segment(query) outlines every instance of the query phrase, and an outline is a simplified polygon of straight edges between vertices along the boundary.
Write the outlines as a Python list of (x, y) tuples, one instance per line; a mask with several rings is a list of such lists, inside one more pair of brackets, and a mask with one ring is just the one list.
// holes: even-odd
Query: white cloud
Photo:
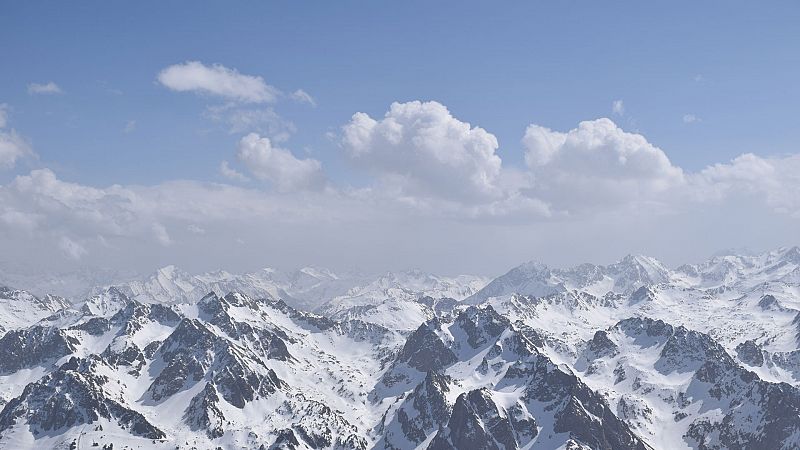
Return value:
[(526, 162), (534, 177), (533, 194), (557, 208), (571, 212), (634, 202), (657, 200), (659, 194), (684, 183), (683, 171), (671, 163), (664, 152), (650, 143), (642, 135), (624, 132), (612, 120), (604, 119), (581, 122), (578, 127), (565, 133), (554, 131), (538, 125), (531, 125), (527, 128), (523, 141)]
[(257, 103), (274, 102), (280, 93), (278, 89), (267, 84), (261, 77), (242, 74), (237, 71), (218, 64), (208, 66), (198, 61), (189, 61), (182, 64), (176, 64), (163, 69), (158, 75), (158, 81), (167, 88), (180, 92), (193, 92), (221, 97), (230, 100), (251, 103)]
[(9, 169), (14, 167), (18, 160), (27, 157), (36, 156), (31, 147), (14, 129), (6, 131), (0, 129), (0, 169)]
[(702, 120), (695, 115), (693, 114), (685, 114), (682, 119), (684, 123), (688, 123), (687, 124), (699, 122)]
[(74, 260), (78, 260), (82, 258), (87, 252), (84, 246), (66, 236), (62, 236), (59, 240), (58, 245), (62, 252), (69, 257)]
[(128, 120), (123, 130), (125, 134), (135, 131), (136, 127), (137, 124), (135, 120)]
[(316, 102), (310, 94), (301, 89), (299, 89), (290, 94), (290, 98), (298, 102), (302, 103), (306, 103), (316, 108)]
[[(424, 262), (435, 269), (496, 271), (543, 251), (554, 256), (554, 261), (614, 258), (625, 248), (643, 252), (671, 250), (671, 243), (681, 240), (695, 251), (705, 252), (732, 242), (754, 245), (774, 245), (776, 240), (797, 237), (795, 216), (800, 217), (800, 202), (794, 194), (800, 190), (800, 155), (768, 158), (745, 154), (731, 162), (683, 175), (683, 181), (661, 191), (643, 187), (637, 194), (605, 201), (603, 208), (593, 209), (590, 200), (574, 197), (577, 187), (587, 182), (578, 171), (569, 172), (569, 177), (552, 179), (531, 168), (531, 173), (504, 167), (499, 184), (503, 197), (495, 201), (466, 203), (397, 195), (392, 191), (371, 188), (286, 192), (189, 181), (177, 181), (147, 186), (110, 186), (102, 188), (63, 181), (48, 169), (35, 170), (0, 187), (0, 246), (16, 260), (36, 264), (50, 263), (53, 247), (62, 250), (66, 264), (88, 263), (119, 267), (135, 264), (148, 271), (168, 258), (179, 265), (199, 264), (203, 271), (223, 267), (252, 269), (269, 264), (297, 264), (372, 265), (380, 269)], [(560, 172), (561, 152), (575, 152), (564, 144), (545, 166)], [(659, 173), (622, 164), (621, 170), (635, 171), (638, 184), (646, 173)], [(651, 200), (667, 207), (658, 209), (630, 208)], [(587, 181), (606, 195), (606, 180)], [(238, 238), (248, 243), (231, 254), (230, 250)], [(559, 214), (561, 210), (581, 212), (579, 219)], [(751, 233), (754, 228), (776, 230), (770, 233)], [(197, 246), (197, 235), (202, 235), (203, 246)], [(552, 189), (567, 191), (556, 196)], [(604, 140), (595, 136), (590, 142)]]
[(326, 183), (320, 162), (314, 159), (298, 159), (288, 150), (273, 145), (269, 138), (262, 137), (255, 133), (250, 133), (240, 140), (237, 156), (240, 162), (244, 164), (252, 175), (261, 180), (269, 182), (281, 192), (322, 188)]
[[(455, 270), (451, 264), (506, 265), (544, 250), (583, 259), (616, 257), (627, 241), (635, 251), (648, 252), (642, 241), (669, 250), (670, 244), (686, 237), (694, 249), (735, 243), (759, 245), (758, 239), (798, 238), (795, 216), (800, 219), (800, 155), (766, 157), (749, 154), (692, 173), (675, 166), (663, 151), (639, 134), (626, 132), (607, 118), (584, 122), (564, 133), (535, 125), (528, 126), (523, 140), (526, 167), (504, 166), (497, 153), (498, 141), (487, 131), (454, 118), (442, 104), (413, 102), (393, 105), (379, 121), (359, 112), (343, 127), (340, 142), (347, 156), (374, 175), (359, 188), (331, 185), (316, 159), (300, 159), (270, 138), (250, 133), (240, 140), (235, 167), (273, 185), (275, 189), (182, 181), (158, 184), (97, 187), (64, 181), (49, 169), (34, 170), (0, 187), (0, 248), (17, 259), (42, 261), (54, 253), (69, 264), (127, 264), (137, 260), (150, 269), (169, 255), (176, 263), (205, 264), (210, 268), (247, 263), (249, 270), (264, 264), (378, 264), (428, 263)], [(244, 182), (245, 176), (223, 160), (219, 170), (226, 178)], [(784, 232), (752, 233), (754, 223), (762, 230), (783, 226)], [(740, 241), (724, 243), (723, 232)], [(754, 241), (741, 242), (741, 236), (750, 236)], [(248, 244), (235, 246), (238, 239)]]
[(383, 118), (377, 121), (364, 113), (356, 113), (344, 128), (343, 145), (349, 158), (378, 175), (386, 185), (402, 194), (421, 198), (430, 197), (469, 202), (490, 201), (500, 198), (503, 194), (499, 182), (501, 159), (496, 154), (498, 143), (495, 136), (478, 127), (474, 127), (453, 117), (445, 106), (439, 103), (414, 101), (406, 103), (393, 103)]
[(620, 100), (614, 100), (612, 103), (612, 112), (617, 115), (623, 115), (625, 111), (623, 100), (619, 99)]
[(8, 122), (8, 114), (10, 107), (4, 103), (0, 105), (0, 169), (9, 169), (14, 167), (19, 160), (27, 157), (31, 157), (35, 158), (37, 156), (28, 142), (13, 129), (6, 129)]
[(224, 177), (234, 181), (243, 182), (249, 181), (248, 177), (234, 169), (230, 167), (228, 161), (222, 161), (220, 165), (220, 172)]
[(800, 198), (797, 194), (800, 190), (800, 154), (766, 158), (749, 153), (739, 156), (728, 163), (721, 163), (713, 165), (692, 176), (693, 193), (701, 200), (714, 200), (718, 201), (737, 195), (753, 195), (763, 198), (766, 203), (777, 212), (789, 214), (800, 218)]
[(37, 228), (40, 215), (35, 213), (28, 213), (22, 212), (12, 209), (5, 209), (0, 215), (0, 221), (11, 227), (24, 231), (32, 231)]
[(28, 84), (27, 89), (29, 94), (59, 94), (63, 93), (60, 87), (54, 82), (50, 81), (50, 82), (42, 84), (36, 83), (32, 83)]

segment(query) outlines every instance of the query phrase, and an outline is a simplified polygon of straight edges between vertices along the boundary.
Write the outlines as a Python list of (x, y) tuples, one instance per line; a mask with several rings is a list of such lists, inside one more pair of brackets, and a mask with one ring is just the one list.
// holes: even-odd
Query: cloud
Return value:
[(317, 159), (301, 159), (270, 137), (252, 133), (240, 138), (235, 163), (220, 162), (220, 174), (238, 182), (248, 180), (244, 173), (269, 184), (237, 185), (180, 180), (151, 185), (116, 185), (97, 187), (61, 179), (51, 169), (35, 169), (0, 186), (0, 247), (16, 261), (47, 264), (56, 259), (67, 265), (91, 264), (120, 267), (135, 263), (149, 269), (165, 261), (214, 269), (225, 266), (252, 269), (268, 264), (372, 264), (381, 269), (423, 262), (449, 270), (497, 270), (543, 251), (564, 259), (614, 258), (627, 251), (671, 250), (679, 240), (698, 252), (732, 244), (758, 246), (798, 237), (796, 220), (800, 217), (800, 155), (759, 156), (749, 153), (695, 172), (684, 170), (672, 163), (663, 150), (640, 134), (627, 132), (607, 118), (581, 122), (573, 130), (555, 131), (532, 123), (523, 139), (525, 165), (504, 164), (498, 155), (499, 144), (491, 133), (457, 118), (438, 102), (395, 103), (379, 120), (357, 112), (334, 141), (341, 144), (343, 155), (366, 173), (357, 187), (330, 182)]
[(187, 227), (187, 231), (188, 231), (193, 234), (200, 235), (202, 235), (206, 233), (205, 229), (196, 224), (189, 224)]
[(27, 89), (28, 93), (33, 95), (44, 94), (62, 94), (63, 92), (59, 86), (51, 81), (43, 84), (36, 83), (32, 83), (28, 84)]
[(581, 122), (578, 127), (565, 133), (556, 131), (537, 125), (529, 125), (522, 140), (525, 151), (525, 160), (534, 178), (533, 194), (560, 209), (572, 212), (609, 206), (658, 200), (658, 195), (684, 183), (684, 174), (681, 168), (674, 166), (663, 151), (650, 143), (642, 135), (625, 132), (609, 119), (602, 119)]
[(82, 245), (66, 236), (62, 236), (59, 240), (58, 245), (62, 252), (69, 257), (74, 260), (78, 260), (82, 258), (87, 252), (87, 251)]
[(693, 114), (685, 114), (682, 118), (683, 122), (689, 124), (699, 122), (702, 120), (695, 115)]
[(247, 103), (265, 103), (274, 102), (280, 94), (279, 90), (267, 84), (261, 77), (241, 74), (237, 70), (228, 68), (219, 64), (208, 66), (198, 61), (189, 61), (182, 64), (175, 64), (164, 69), (158, 74), (157, 78), (160, 83), (171, 90), (179, 92), (193, 92), (201, 94), (216, 96), (229, 100)]
[[(40, 248), (46, 253), (47, 245), (60, 247), (71, 260), (92, 253), (89, 243), (105, 241), (104, 251), (92, 254), (92, 260), (115, 257), (128, 260), (136, 255), (155, 254), (165, 247), (183, 254), (190, 251), (182, 241), (188, 233), (210, 235), (208, 242), (216, 245), (231, 241), (230, 229), (251, 229), (256, 237), (269, 228), (291, 231), (305, 226), (310, 234), (317, 226), (354, 220), (364, 220), (382, 208), (382, 204), (331, 191), (279, 192), (242, 188), (221, 184), (179, 181), (147, 186), (128, 186), (114, 185), (102, 188), (64, 181), (50, 169), (36, 169), (0, 187), (0, 246), (21, 245), (29, 250), (14, 257), (46, 263), (31, 249)], [(367, 204), (373, 205), (370, 211), (364, 209)]]
[[(659, 190), (644, 187), (637, 194), (608, 200), (604, 180), (593, 180), (605, 200), (602, 208), (595, 208), (590, 199), (575, 198), (576, 187), (585, 183), (577, 169), (558, 183), (533, 169), (502, 168), (499, 187), (504, 196), (489, 202), (453, 202), (436, 199), (396, 196), (395, 192), (371, 187), (286, 191), (190, 181), (175, 181), (151, 185), (116, 185), (96, 187), (65, 181), (48, 169), (33, 170), (0, 187), (0, 244), (16, 263), (51, 264), (53, 247), (62, 250), (64, 264), (90, 264), (128, 268), (131, 264), (148, 271), (165, 261), (207, 269), (252, 270), (267, 264), (297, 264), (372, 265), (381, 269), (423, 263), (434, 269), (498, 271), (517, 260), (525, 260), (540, 252), (554, 255), (554, 261), (610, 260), (627, 251), (673, 251), (677, 241), (690, 243), (680, 248), (706, 252), (733, 242), (751, 245), (774, 245), (797, 234), (800, 202), (794, 194), (800, 190), (800, 155), (769, 157), (745, 155), (694, 173), (682, 173), (683, 181)], [(561, 152), (571, 152), (566, 140), (544, 166), (560, 173)], [(625, 177), (641, 183), (645, 173), (660, 173), (620, 163), (621, 169), (639, 174)], [(662, 208), (633, 208), (647, 202), (657, 202)], [(238, 239), (248, 243), (230, 253)], [(256, 134), (255, 147), (267, 145)], [(771, 233), (752, 233), (752, 229), (770, 229)], [(594, 136), (589, 142), (604, 140)], [(553, 189), (567, 192), (555, 195)]]
[(215, 121), (226, 123), (229, 127), (229, 132), (232, 134), (255, 132), (268, 135), (272, 141), (279, 142), (283, 142), (289, 139), (292, 134), (296, 132), (296, 128), (293, 122), (284, 119), (271, 108), (258, 108), (260, 109), (232, 107), (232, 105), (223, 105), (221, 106), (212, 106), (207, 108), (207, 116)]
[(503, 196), (499, 181), (502, 160), (495, 152), (499, 146), (495, 136), (478, 127), (474, 127), (453, 117), (445, 106), (437, 102), (424, 102), (414, 101), (406, 103), (393, 103), (383, 118), (376, 120), (364, 113), (356, 113), (348, 124), (343, 127), (343, 146), (350, 159), (380, 177), (385, 185), (403, 195), (425, 198), (440, 198), (472, 203), (477, 201), (488, 202)]
[(251, 133), (240, 139), (237, 155), (238, 160), (246, 166), (248, 170), (255, 178), (269, 182), (280, 191), (310, 190), (321, 189), (326, 182), (320, 162), (314, 159), (298, 159), (288, 150), (273, 145), (269, 138), (261, 136), (255, 133)]
[(40, 215), (35, 213), (26, 213), (11, 209), (5, 209), (0, 215), (0, 221), (9, 226), (10, 227), (29, 232), (34, 230), (37, 228), (40, 217)]
[(710, 166), (698, 173), (693, 175), (691, 180), (694, 194), (701, 200), (713, 200), (718, 201), (738, 195), (747, 195), (760, 197), (777, 212), (800, 218), (800, 198), (797, 194), (800, 190), (800, 154), (777, 157), (764, 158), (751, 153), (738, 156), (729, 163), (721, 163)]
[(220, 165), (220, 172), (224, 177), (234, 181), (241, 182), (245, 182), (249, 181), (249, 178), (243, 174), (230, 167), (228, 161), (222, 161)]
[(301, 89), (299, 89), (290, 94), (290, 98), (298, 102), (302, 103), (306, 103), (316, 108), (316, 102), (310, 94)]
[(31, 147), (14, 129), (7, 131), (0, 130), (0, 169), (9, 169), (14, 167), (19, 159), (35, 155)]
[(6, 129), (8, 122), (8, 114), (9, 108), (7, 104), (0, 104), (0, 169), (10, 169), (14, 167), (19, 160), (28, 157), (36, 157), (36, 154), (29, 143), (13, 129)]
[(124, 133), (129, 134), (127, 133), (131, 133), (136, 130), (137, 123), (135, 120), (128, 120), (123, 130)]
[(170, 246), (173, 242), (166, 229), (162, 224), (157, 222), (153, 223), (151, 228), (156, 239), (162, 246)]
[(612, 112), (617, 115), (623, 115), (625, 111), (623, 100), (619, 99), (621, 100), (614, 100), (612, 103)]

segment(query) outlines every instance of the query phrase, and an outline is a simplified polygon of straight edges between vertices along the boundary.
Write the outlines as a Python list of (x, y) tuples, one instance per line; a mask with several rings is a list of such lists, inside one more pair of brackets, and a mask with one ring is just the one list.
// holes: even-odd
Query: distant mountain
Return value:
[(45, 295), (42, 297), (38, 297), (26, 291), (14, 289), (4, 286), (0, 286), (0, 335), (6, 330), (26, 327), (33, 323), (71, 305), (63, 298), (51, 295)]
[[(264, 297), (282, 300), (296, 307), (310, 311), (326, 300), (342, 294), (357, 284), (365, 281), (367, 277), (359, 275), (351, 275), (341, 277), (326, 269), (307, 267), (292, 271), (284, 271), (268, 268), (255, 272), (240, 274), (233, 274), (223, 271), (211, 272), (198, 275), (192, 275), (174, 266), (165, 266), (148, 277), (112, 285), (128, 297), (144, 302), (174, 303), (190, 301), (213, 291), (223, 295), (228, 292), (240, 292), (256, 298)], [(100, 286), (91, 290), (90, 295), (104, 291), (109, 286)]]
[(369, 284), (352, 288), (346, 294), (335, 297), (317, 308), (318, 313), (339, 320), (356, 319), (374, 323), (394, 329), (410, 331), (416, 329), (420, 323), (431, 319), (442, 312), (450, 312), (460, 301), (476, 292), (488, 282), (486, 278), (475, 276), (442, 277), (416, 270), (412, 271), (385, 274)]
[(499, 297), (515, 294), (530, 295), (540, 297), (562, 292), (576, 290), (598, 295), (602, 295), (609, 292), (629, 293), (642, 286), (668, 282), (671, 277), (670, 270), (653, 258), (637, 255), (629, 255), (613, 265), (603, 266), (591, 264), (584, 264), (568, 269), (553, 269), (541, 263), (530, 262), (521, 265), (493, 280), (482, 289), (467, 299), (469, 304), (478, 304), (493, 297)]

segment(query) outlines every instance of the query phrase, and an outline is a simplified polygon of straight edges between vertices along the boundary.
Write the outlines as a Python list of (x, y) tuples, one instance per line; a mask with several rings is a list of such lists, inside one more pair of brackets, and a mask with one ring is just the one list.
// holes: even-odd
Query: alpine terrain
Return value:
[[(0, 449), (133, 449), (420, 449), (443, 450), (582, 449), (604, 450), (691, 449), (795, 449), (800, 447), (800, 248), (792, 246), (757, 255), (725, 254), (697, 264), (671, 268), (652, 258), (632, 254), (611, 265), (584, 264), (570, 268), (553, 268), (537, 262), (525, 263), (496, 278), (433, 275), (417, 270), (373, 276), (310, 267), (287, 272), (270, 269), (238, 275), (225, 272), (191, 275), (169, 265), (152, 276), (44, 294), (39, 285), (0, 287)], [(46, 288), (60, 285), (46, 277)]]

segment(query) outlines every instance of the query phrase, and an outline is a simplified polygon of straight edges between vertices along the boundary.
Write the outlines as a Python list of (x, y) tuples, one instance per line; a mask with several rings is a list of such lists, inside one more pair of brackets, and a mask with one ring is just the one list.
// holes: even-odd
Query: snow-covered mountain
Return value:
[[(10, 288), (0, 291), (4, 330), (0, 332), (0, 448), (147, 448), (366, 449), (793, 449), (800, 444), (800, 250), (785, 248), (758, 255), (719, 255), (702, 263), (670, 269), (651, 257), (629, 256), (607, 266), (584, 264), (573, 268), (555, 269), (528, 262), (489, 282), (479, 277), (443, 277), (412, 271), (338, 284), (344, 278), (318, 268), (296, 273), (186, 275), (170, 267), (147, 279), (100, 289), (84, 301), (70, 305), (56, 297), (36, 297)], [(314, 314), (288, 305), (289, 295), (293, 300), (321, 304)]]
[(460, 301), (481, 289), (489, 280), (483, 277), (475, 276), (441, 277), (416, 270), (397, 273), (388, 273), (365, 285), (354, 287), (344, 294), (333, 298), (319, 307), (316, 312), (338, 320), (355, 319), (377, 324), (398, 330), (412, 331), (418, 327), (420, 323), (431, 319), (442, 312), (452, 310)]
[[(144, 302), (173, 303), (191, 301), (213, 291), (223, 295), (228, 292), (240, 292), (258, 298), (262, 297), (279, 298), (296, 307), (311, 310), (327, 299), (342, 294), (355, 285), (364, 281), (367, 277), (356, 275), (341, 277), (326, 269), (307, 267), (292, 271), (284, 271), (268, 268), (255, 272), (240, 274), (233, 274), (223, 271), (211, 272), (198, 275), (189, 274), (174, 266), (165, 266), (148, 277), (114, 285), (119, 290), (131, 298)], [(95, 294), (104, 291), (108, 286), (95, 288), (91, 293)]]
[(608, 292), (629, 293), (642, 286), (668, 282), (671, 278), (671, 272), (656, 259), (638, 255), (628, 255), (619, 262), (606, 266), (584, 264), (566, 269), (550, 268), (541, 263), (531, 262), (520, 265), (492, 281), (482, 289), (466, 300), (472, 304), (479, 304), (493, 297), (499, 297), (515, 294), (542, 296), (575, 290), (590, 293), (594, 295), (602, 295)]
[(42, 297), (38, 297), (26, 291), (14, 289), (4, 286), (0, 286), (0, 335), (7, 330), (26, 327), (35, 322), (56, 312), (69, 306), (69, 303), (63, 298), (48, 294)]

